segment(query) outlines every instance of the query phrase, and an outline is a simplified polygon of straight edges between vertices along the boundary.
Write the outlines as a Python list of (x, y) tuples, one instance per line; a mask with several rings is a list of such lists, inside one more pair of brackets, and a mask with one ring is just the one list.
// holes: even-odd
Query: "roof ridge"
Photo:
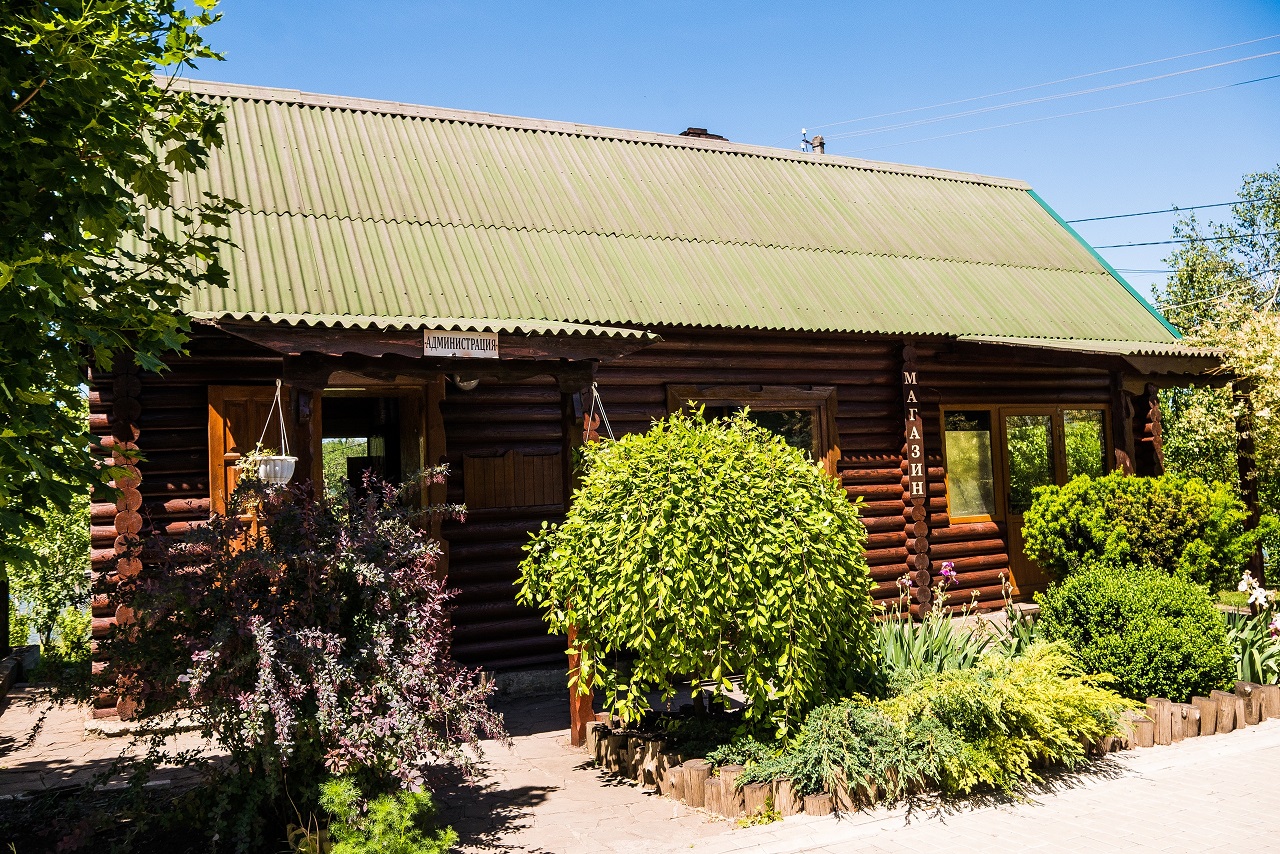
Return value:
[[(340, 222), (358, 222), (433, 227), (489, 229), (540, 234), (555, 234), (596, 237), (609, 237), (638, 240), (665, 241), (713, 246), (733, 246), (803, 252), (814, 252), (845, 256), (874, 258), (878, 257), (972, 265), (980, 267), (1072, 273), (1086, 275), (1110, 276), (1105, 269), (1091, 271), (1070, 268), (994, 262), (932, 255), (915, 255), (860, 251), (843, 248), (795, 245), (783, 243), (764, 243), (748, 240), (727, 240), (669, 235), (636, 234), (623, 231), (603, 231), (591, 229), (563, 229), (529, 226), (515, 226), (499, 223), (477, 223), (363, 216), (345, 216), (326, 213), (305, 213), (294, 211), (278, 211), (241, 209), (231, 215), (266, 216), (310, 218)], [(180, 206), (177, 210), (189, 210)]]
[(743, 143), (553, 120), (548, 120), (389, 101), (304, 92), (300, 90), (179, 78), (165, 78), (165, 84), (200, 95), (291, 104), (303, 106), (483, 125), (502, 129), (539, 131), (638, 143), (798, 162), (821, 166), (838, 167), (992, 186), (1028, 192), (1030, 185), (1020, 180), (960, 171), (823, 154), (815, 154)]

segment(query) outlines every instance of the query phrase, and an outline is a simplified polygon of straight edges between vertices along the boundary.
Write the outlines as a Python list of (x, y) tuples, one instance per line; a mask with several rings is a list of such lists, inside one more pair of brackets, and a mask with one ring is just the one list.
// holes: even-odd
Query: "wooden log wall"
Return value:
[[(515, 604), (515, 581), (529, 535), (545, 521), (561, 521), (565, 509), (562, 504), (469, 509), (465, 523), (447, 522), (441, 533), (449, 545), (449, 584), (458, 591), (452, 610), (454, 654), (461, 662), (494, 670), (565, 666), (566, 638), (549, 635), (537, 611)], [(562, 463), (558, 476), (564, 477), (563, 462), (568, 435), (562, 393), (551, 377), (539, 377), (515, 383), (494, 384), (485, 382), (469, 393), (449, 384), (440, 408), (446, 435), (445, 446), (451, 474), (448, 484), (448, 501), (463, 504), (467, 499), (466, 458), (498, 458), (514, 449), (527, 458), (545, 458), (559, 455)]]
[[(119, 452), (131, 443), (143, 459), (137, 463), (136, 482), (119, 481), (120, 500), (96, 493), (91, 504), (91, 563), (94, 579), (92, 635), (96, 640), (106, 636), (127, 612), (113, 593), (122, 579), (132, 577), (157, 559), (155, 535), (180, 536), (209, 517), (207, 385), (223, 383), (273, 383), (281, 369), (280, 357), (234, 337), (197, 327), (189, 344), (189, 356), (170, 360), (171, 369), (160, 376), (127, 368), (112, 375), (93, 375), (90, 386), (90, 426), (106, 453)], [(106, 692), (95, 698), (95, 717), (128, 716), (129, 708), (118, 708), (115, 696)], [(94, 661), (95, 671), (101, 673), (107, 662)]]
[(945, 474), (941, 452), (941, 406), (1008, 404), (1054, 406), (1076, 404), (1106, 404), (1111, 400), (1112, 380), (1107, 370), (1024, 364), (1013, 359), (979, 362), (957, 359), (944, 350), (919, 346), (919, 384), (925, 391), (921, 399), (930, 464), (929, 479), (930, 507), (930, 558), (935, 567), (943, 561), (952, 561), (959, 578), (950, 593), (952, 605), (966, 604), (976, 591), (979, 609), (994, 609), (1003, 605), (1001, 575), (1009, 572), (1008, 530), (1004, 522), (951, 523), (946, 513)]

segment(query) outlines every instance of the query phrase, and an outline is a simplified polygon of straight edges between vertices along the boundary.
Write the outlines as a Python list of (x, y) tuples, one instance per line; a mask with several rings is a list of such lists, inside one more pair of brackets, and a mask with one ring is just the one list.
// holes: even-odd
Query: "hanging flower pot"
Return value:
[[(282, 381), (277, 379), (275, 396), (257, 446), (254, 451), (243, 459), (242, 471), (256, 470), (258, 478), (265, 483), (274, 486), (282, 486), (287, 484), (293, 476), (298, 458), (289, 454), (289, 445), (284, 419), (282, 397)], [(263, 449), (263, 441), (274, 414), (278, 414), (280, 423), (280, 447), (282, 452), (278, 454)]]
[(294, 473), (297, 457), (282, 455), (270, 455), (256, 457), (258, 476), (264, 482), (271, 485), (282, 486), (289, 482)]

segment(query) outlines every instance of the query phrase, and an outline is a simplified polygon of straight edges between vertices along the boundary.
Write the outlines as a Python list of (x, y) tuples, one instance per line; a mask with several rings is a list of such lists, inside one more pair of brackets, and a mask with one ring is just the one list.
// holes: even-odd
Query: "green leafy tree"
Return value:
[[(1203, 224), (1192, 213), (1175, 223), (1174, 238), (1186, 241), (1167, 260), (1174, 272), (1164, 287), (1154, 288), (1157, 305), (1192, 344), (1223, 348), (1226, 362), (1236, 375), (1251, 381), (1262, 504), (1274, 511), (1280, 508), (1280, 284), (1280, 168), (1245, 176), (1239, 194), (1240, 203), (1232, 206), (1230, 218), (1224, 223)], [(1166, 463), (1171, 470), (1207, 479), (1234, 483), (1237, 479), (1235, 408), (1230, 389), (1187, 388), (1164, 391), (1162, 397)]]
[(0, 281), (0, 327), (5, 333), (0, 353), (0, 567), (30, 553), (21, 534), (27, 524), (38, 524), (41, 507), (69, 511), (88, 484), (103, 482), (113, 474), (93, 454), (80, 400), (87, 368), (108, 370), (118, 358), (133, 358), (145, 369), (159, 369), (163, 354), (183, 346), (185, 322), (176, 312), (181, 297), (195, 286), (224, 284), (227, 276), (217, 257), (231, 204), (211, 196), (174, 216), (175, 227), (163, 232), (148, 219), (148, 211), (169, 205), (171, 180), (203, 167), (210, 148), (220, 143), (221, 117), (216, 107), (174, 87), (156, 72), (194, 66), (195, 60), (215, 57), (200, 32), (218, 18), (211, 11), (217, 0), (197, 0), (194, 14), (176, 0), (0, 0)]
[(736, 675), (749, 702), (746, 720), (787, 729), (831, 690), (845, 691), (868, 656), (871, 633), (870, 575), (864, 556), (866, 533), (840, 482), (819, 469), (806, 454), (741, 413), (716, 421), (678, 413), (654, 424), (649, 432), (585, 447), (583, 479), (564, 524), (543, 527), (530, 544), (519, 584), (519, 599), (542, 610), (552, 632), (577, 631), (570, 651), (582, 656), (572, 684), (579, 688), (603, 687), (609, 705), (624, 718), (635, 721), (647, 710), (650, 690), (672, 696), (676, 679), (711, 680), (727, 690)]
[(40, 522), (27, 527), (28, 546), (35, 558), (18, 561), (10, 569), (11, 595), (43, 646), (50, 647), (60, 623), (68, 623), (64, 612), (83, 610), (89, 603), (89, 501), (87, 495), (78, 496), (69, 512), (51, 508), (40, 511)]

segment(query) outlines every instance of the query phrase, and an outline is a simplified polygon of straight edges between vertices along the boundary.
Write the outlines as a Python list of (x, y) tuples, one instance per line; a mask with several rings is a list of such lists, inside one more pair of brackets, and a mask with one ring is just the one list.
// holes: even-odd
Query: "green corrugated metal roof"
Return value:
[(1195, 347), (1178, 343), (1145, 342), (1085, 339), (1063, 339), (1023, 337), (967, 335), (959, 336), (960, 340), (987, 343), (1040, 348), (1085, 353), (1126, 356), (1221, 358), (1223, 351), (1212, 348)]
[(178, 190), (178, 203), (213, 189), (245, 205), (232, 219), (232, 237), (241, 249), (227, 253), (233, 287), (197, 293), (187, 307), (203, 316), (314, 316), (387, 319), (480, 318), (627, 326), (673, 325), (921, 334), (965, 334), (1171, 342), (1175, 336), (1017, 181), (706, 140), (222, 84), (189, 84), (227, 109), (227, 145), (215, 154), (208, 172)]
[(653, 340), (660, 340), (658, 336), (643, 330), (539, 320), (426, 317), (401, 317), (381, 315), (339, 314), (303, 314), (295, 313), (206, 311), (197, 309), (190, 312), (193, 317), (206, 320), (247, 320), (307, 326), (390, 329), (425, 329), (445, 331), (475, 331), (538, 335), (542, 334)]

